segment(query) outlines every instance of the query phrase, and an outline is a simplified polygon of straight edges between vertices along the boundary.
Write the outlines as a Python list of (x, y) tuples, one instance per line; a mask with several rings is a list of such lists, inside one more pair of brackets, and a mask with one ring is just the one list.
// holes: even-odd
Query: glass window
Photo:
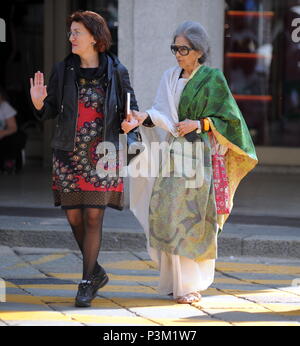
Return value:
[(300, 20), (293, 21), (300, 16), (300, 0), (287, 1), (273, 0), (227, 0), (225, 16), (225, 48), (224, 71), (232, 91), (250, 129), (255, 145), (300, 147), (300, 142), (300, 42)]

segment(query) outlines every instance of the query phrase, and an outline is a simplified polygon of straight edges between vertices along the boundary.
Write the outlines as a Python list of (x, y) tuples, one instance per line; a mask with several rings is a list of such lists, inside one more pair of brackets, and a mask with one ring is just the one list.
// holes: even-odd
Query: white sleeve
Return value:
[(146, 111), (150, 116), (153, 123), (157, 126), (165, 130), (166, 131), (172, 133), (176, 137), (178, 136), (176, 127), (171, 113), (175, 111), (172, 106), (173, 97), (168, 86), (168, 81), (166, 73), (164, 73), (161, 79), (152, 108)]
[(8, 119), (16, 115), (17, 113), (17, 112), (8, 102), (4, 101), (1, 108), (2, 108), (1, 111), (3, 118), (4, 119)]

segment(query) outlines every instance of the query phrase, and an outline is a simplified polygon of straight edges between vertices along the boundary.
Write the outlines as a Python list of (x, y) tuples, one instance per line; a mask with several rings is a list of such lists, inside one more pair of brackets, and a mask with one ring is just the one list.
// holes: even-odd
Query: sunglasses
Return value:
[(194, 48), (190, 48), (186, 46), (181, 46), (171, 45), (170, 47), (171, 51), (175, 56), (178, 51), (181, 56), (187, 56), (191, 50), (195, 50)]

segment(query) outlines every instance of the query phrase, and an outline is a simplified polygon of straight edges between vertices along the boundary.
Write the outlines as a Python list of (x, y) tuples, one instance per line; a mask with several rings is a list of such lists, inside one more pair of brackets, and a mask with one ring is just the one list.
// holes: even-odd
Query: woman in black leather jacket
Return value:
[[(108, 277), (102, 267), (98, 264), (97, 260), (100, 249), (104, 211), (107, 206), (119, 209), (123, 209), (123, 179), (117, 175), (102, 177), (96, 174), (96, 166), (100, 158), (96, 147), (105, 141), (113, 143), (118, 151), (119, 136), (122, 119), (124, 115), (124, 98), (128, 91), (131, 95), (131, 109), (138, 110), (134, 92), (131, 87), (127, 70), (114, 55), (108, 52), (111, 42), (111, 36), (105, 20), (97, 13), (89, 11), (73, 13), (68, 19), (69, 33), (69, 40), (72, 45), (72, 53), (61, 62), (54, 66), (49, 82), (49, 86), (45, 87), (43, 73), (37, 72), (31, 82), (31, 98), (38, 115), (41, 120), (52, 118), (57, 119), (54, 135), (51, 143), (53, 150), (53, 189), (55, 206), (61, 206), (65, 212), (76, 240), (83, 256), (83, 274), (74, 305), (88, 308), (98, 289), (104, 286), (108, 281)], [(114, 158), (103, 166), (104, 170), (119, 168), (119, 160)]]

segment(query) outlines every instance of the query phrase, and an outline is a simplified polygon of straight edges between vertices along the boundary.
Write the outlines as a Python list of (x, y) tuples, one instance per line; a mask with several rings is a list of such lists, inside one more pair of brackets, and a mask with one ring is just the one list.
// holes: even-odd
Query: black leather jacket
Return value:
[[(78, 111), (78, 86), (74, 63), (74, 56), (72, 53), (61, 62), (54, 65), (47, 88), (47, 96), (44, 102), (44, 107), (39, 111), (35, 111), (40, 120), (52, 119), (57, 118), (56, 126), (51, 144), (52, 148), (67, 151), (73, 151), (75, 146), (76, 131)], [(127, 92), (131, 92), (131, 109), (138, 110), (138, 106), (135, 97), (134, 92), (131, 86), (128, 72), (125, 66), (121, 64), (117, 57), (110, 53), (106, 53), (107, 59), (107, 88), (104, 107), (104, 141), (109, 141), (115, 145), (118, 150), (119, 146), (119, 135), (122, 131), (120, 126), (125, 113), (125, 103)]]

